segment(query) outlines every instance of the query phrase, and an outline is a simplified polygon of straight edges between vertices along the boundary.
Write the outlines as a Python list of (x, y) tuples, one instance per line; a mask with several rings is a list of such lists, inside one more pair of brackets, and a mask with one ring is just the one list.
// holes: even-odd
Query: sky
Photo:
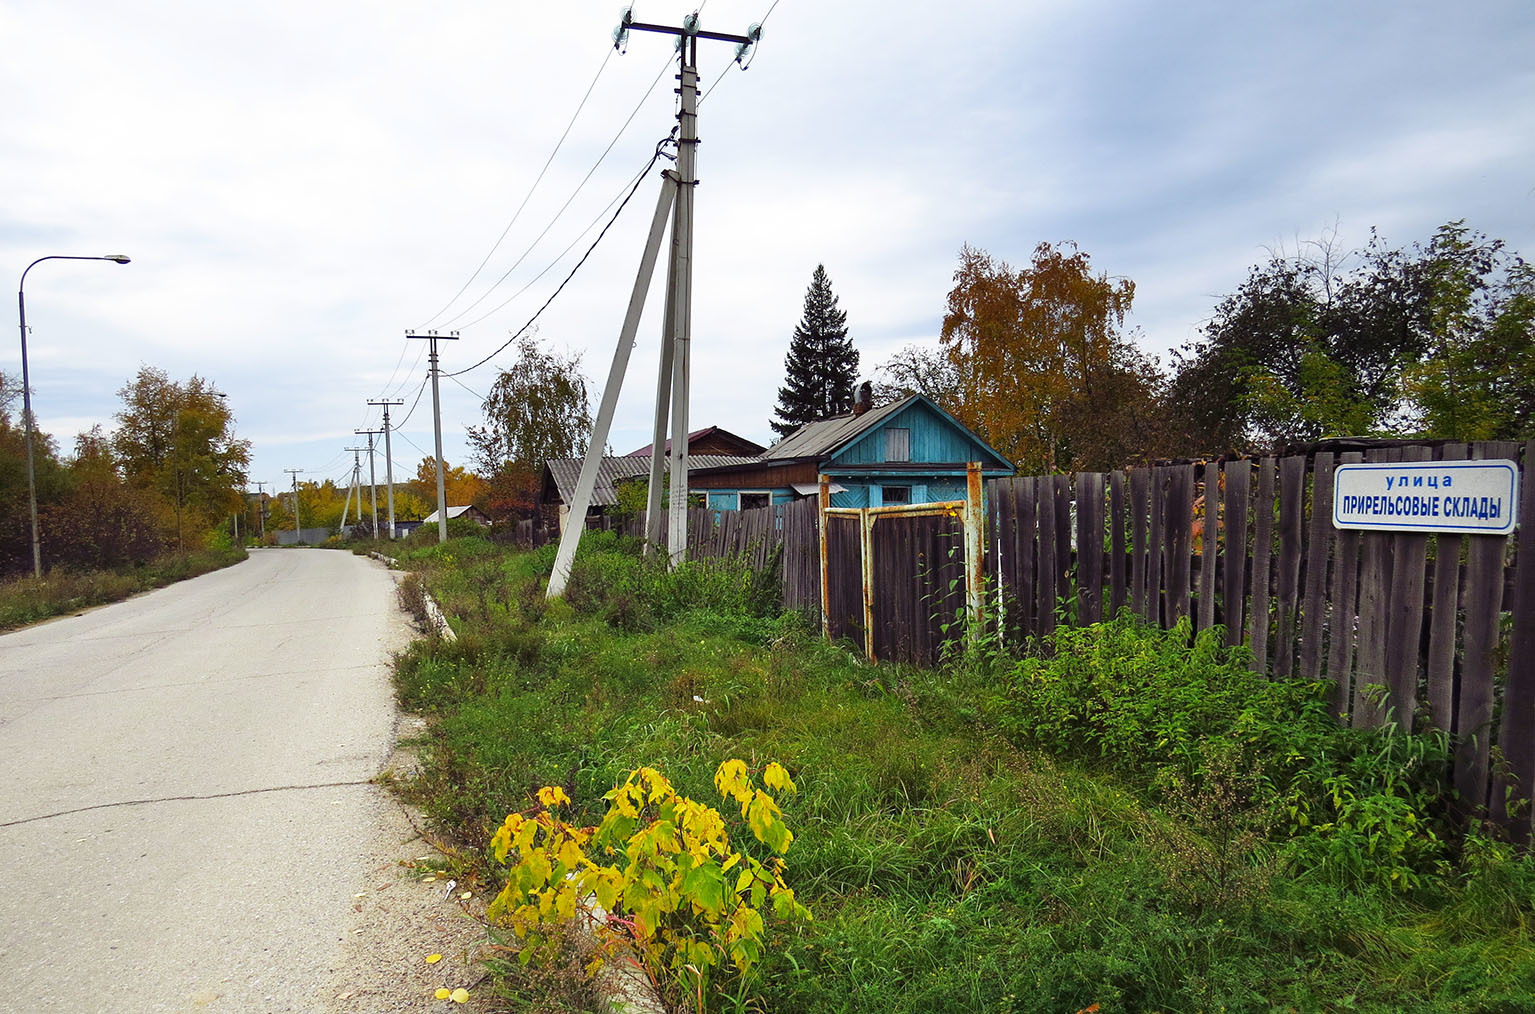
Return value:
[[(624, 5), (610, 2), (279, 0), (244, 6), (193, 0), (0, 0), (0, 259), (15, 274), (40, 256), (128, 254), (133, 263), (48, 261), (24, 282), (35, 415), (67, 452), (77, 431), (112, 422), (120, 389), (143, 365), (208, 380), (228, 395), (240, 436), (252, 442), (251, 485), (350, 479), (355, 431), (381, 425), (369, 401), (392, 398), (396, 479), (433, 450), (424, 344), (403, 335), (427, 327), (461, 334), (440, 344), (444, 373), (491, 361), (440, 384), (445, 457), (470, 464), (465, 428), (483, 422), (480, 402), (511, 353), (492, 356), (572, 276), (532, 326), (546, 348), (580, 355), (595, 409), (613, 357), (661, 179), (639, 175), (675, 121), (673, 40), (635, 31), (621, 53), (611, 42)], [(906, 342), (935, 342), (963, 244), (1021, 266), (1039, 242), (1076, 242), (1097, 271), (1134, 280), (1136, 341), (1165, 364), (1255, 264), (1326, 235), (1344, 252), (1362, 247), (1374, 227), (1394, 246), (1421, 242), (1456, 218), (1535, 257), (1535, 8), (1526, 0), (1227, 3), (704, 0), (702, 27), (735, 35), (760, 22), (763, 38), (743, 72), (729, 43), (701, 41), (691, 426), (715, 425), (766, 444), (785, 356), (815, 265), (824, 263), (868, 377)], [(664, 275), (656, 272), (607, 445), (622, 454), (650, 442)], [(637, 0), (635, 20), (674, 25), (697, 4)], [(0, 371), (20, 375), (19, 341), (0, 345)], [(570, 274), (629, 190), (635, 193), (579, 269)]]

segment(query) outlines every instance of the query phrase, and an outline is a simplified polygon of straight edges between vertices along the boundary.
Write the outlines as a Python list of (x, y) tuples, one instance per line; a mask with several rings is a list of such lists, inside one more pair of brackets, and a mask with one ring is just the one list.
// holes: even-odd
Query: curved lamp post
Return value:
[(130, 264), (130, 257), (120, 254), (100, 256), (85, 256), (51, 255), (40, 258), (31, 263), (22, 273), (18, 289), (18, 299), (20, 326), (23, 395), (23, 412), (30, 514), (32, 551), (35, 577), (41, 579), (41, 564), (32, 435), (32, 416), (27, 355), (27, 329), (25, 313), (24, 286), (27, 273), (41, 261), (57, 259), (110, 261), (120, 264)]

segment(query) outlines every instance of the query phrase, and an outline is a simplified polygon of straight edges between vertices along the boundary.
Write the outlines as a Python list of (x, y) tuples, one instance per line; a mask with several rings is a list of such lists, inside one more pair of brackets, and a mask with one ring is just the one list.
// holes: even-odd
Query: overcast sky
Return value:
[[(1335, 230), (1343, 248), (1362, 246), (1372, 225), (1397, 246), (1423, 240), (1454, 218), (1535, 256), (1535, 13), (1530, 1), (1235, 4), (1166, 2), (956, 3), (706, 0), (703, 27), (735, 34), (767, 18), (750, 70), (730, 69), (730, 45), (701, 42), (700, 183), (696, 199), (693, 426), (718, 425), (766, 444), (787, 345), (815, 265), (825, 263), (868, 375), (904, 342), (935, 339), (962, 243), (1020, 265), (1040, 241), (1076, 241), (1097, 270), (1136, 281), (1133, 322), (1147, 351), (1161, 356), (1194, 337), (1213, 305), (1268, 253)], [(145, 363), (181, 379), (198, 373), (226, 392), (253, 453), (251, 480), (286, 484), (285, 468), (305, 468), (304, 479), (348, 478), (354, 430), (379, 424), (366, 400), (397, 397), (396, 477), (431, 450), (430, 391), (408, 415), (426, 376), (422, 344), (402, 338), (410, 327), (459, 328), (462, 340), (441, 345), (445, 372), (481, 360), (524, 324), (562, 281), (675, 121), (670, 38), (634, 33), (624, 54), (612, 50), (620, 2), (393, 2), (0, 0), (0, 247), (14, 277), (41, 255), (128, 253), (133, 264), (46, 262), (26, 279), (30, 365), (39, 424), (69, 449), (76, 431), (112, 418), (119, 388)], [(605, 380), (660, 182), (651, 177), (537, 325), (544, 343), (581, 354), (595, 399)], [(609, 444), (624, 453), (649, 442), (663, 272), (658, 271)], [(446, 456), (460, 464), (498, 360), (442, 385)], [(639, 0), (636, 19), (675, 24), (694, 4)], [(15, 328), (0, 369), (20, 370)]]

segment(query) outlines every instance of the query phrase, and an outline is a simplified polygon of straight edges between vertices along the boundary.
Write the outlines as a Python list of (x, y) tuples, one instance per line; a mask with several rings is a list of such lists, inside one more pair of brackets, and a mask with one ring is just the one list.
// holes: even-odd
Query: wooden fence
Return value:
[[(985, 572), (991, 583), (988, 622), (1007, 640), (1047, 634), (1059, 622), (1088, 624), (1126, 608), (1165, 627), (1187, 617), (1196, 632), (1220, 625), (1227, 643), (1250, 648), (1253, 668), (1274, 677), (1329, 681), (1340, 720), (1354, 725), (1444, 729), (1455, 738), (1455, 785), (1468, 811), (1484, 811), (1528, 836), (1530, 812), (1509, 816), (1510, 787), (1535, 785), (1535, 483), (1523, 481), (1518, 527), (1512, 536), (1337, 530), (1332, 523), (1333, 471), (1340, 464), (1358, 461), (1410, 461), (1508, 458), (1523, 464), (1535, 458), (1535, 441), (1415, 446), (1001, 480), (986, 483)], [(956, 612), (950, 575), (954, 526), (940, 517), (903, 533), (892, 525), (869, 543), (878, 565), (907, 576), (883, 581), (890, 599), (877, 607), (889, 620), (876, 623), (875, 653), (881, 660), (930, 662), (947, 633), (939, 628)], [(690, 554), (698, 558), (742, 555), (760, 567), (779, 554), (785, 606), (817, 613), (821, 610), (820, 506), (809, 500), (742, 512), (690, 511)], [(832, 512), (827, 529), (828, 623), (832, 635), (863, 637), (860, 539)], [(619, 527), (642, 535), (643, 517)]]
[[(1046, 634), (1059, 618), (1087, 624), (1124, 607), (1167, 627), (1187, 616), (1196, 631), (1220, 624), (1228, 644), (1248, 646), (1256, 669), (1277, 678), (1328, 680), (1339, 719), (1357, 726), (1433, 727), (1449, 731), (1456, 742), (1455, 785), (1465, 806), (1507, 820), (1505, 792), (1514, 778), (1526, 788), (1535, 782), (1535, 566), (1517, 567), (1521, 560), (1535, 561), (1535, 484), (1524, 482), (1517, 532), (1512, 536), (1337, 530), (1332, 523), (1333, 471), (1341, 463), (1504, 458), (1529, 461), (1535, 444), (1486, 442), (1182, 465), (1099, 474), (1005, 479), (989, 485), (989, 570), (999, 592), (995, 617), (1006, 637)], [(1506, 765), (1493, 770), (1494, 746)], [(1529, 813), (1518, 820), (1527, 833)]]

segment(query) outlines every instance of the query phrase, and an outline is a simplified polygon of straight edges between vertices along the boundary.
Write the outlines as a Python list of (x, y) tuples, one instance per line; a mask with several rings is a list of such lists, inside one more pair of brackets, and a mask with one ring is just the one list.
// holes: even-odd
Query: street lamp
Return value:
[(111, 261), (120, 264), (130, 264), (130, 257), (120, 254), (100, 256), (85, 256), (51, 255), (37, 259), (23, 271), (18, 288), (18, 300), (20, 327), (23, 397), (23, 410), (31, 531), (32, 551), (35, 577), (41, 579), (41, 561), (32, 436), (32, 416), (27, 355), (27, 329), (25, 313), (24, 290), (25, 278), (32, 268), (43, 261), (55, 259)]

